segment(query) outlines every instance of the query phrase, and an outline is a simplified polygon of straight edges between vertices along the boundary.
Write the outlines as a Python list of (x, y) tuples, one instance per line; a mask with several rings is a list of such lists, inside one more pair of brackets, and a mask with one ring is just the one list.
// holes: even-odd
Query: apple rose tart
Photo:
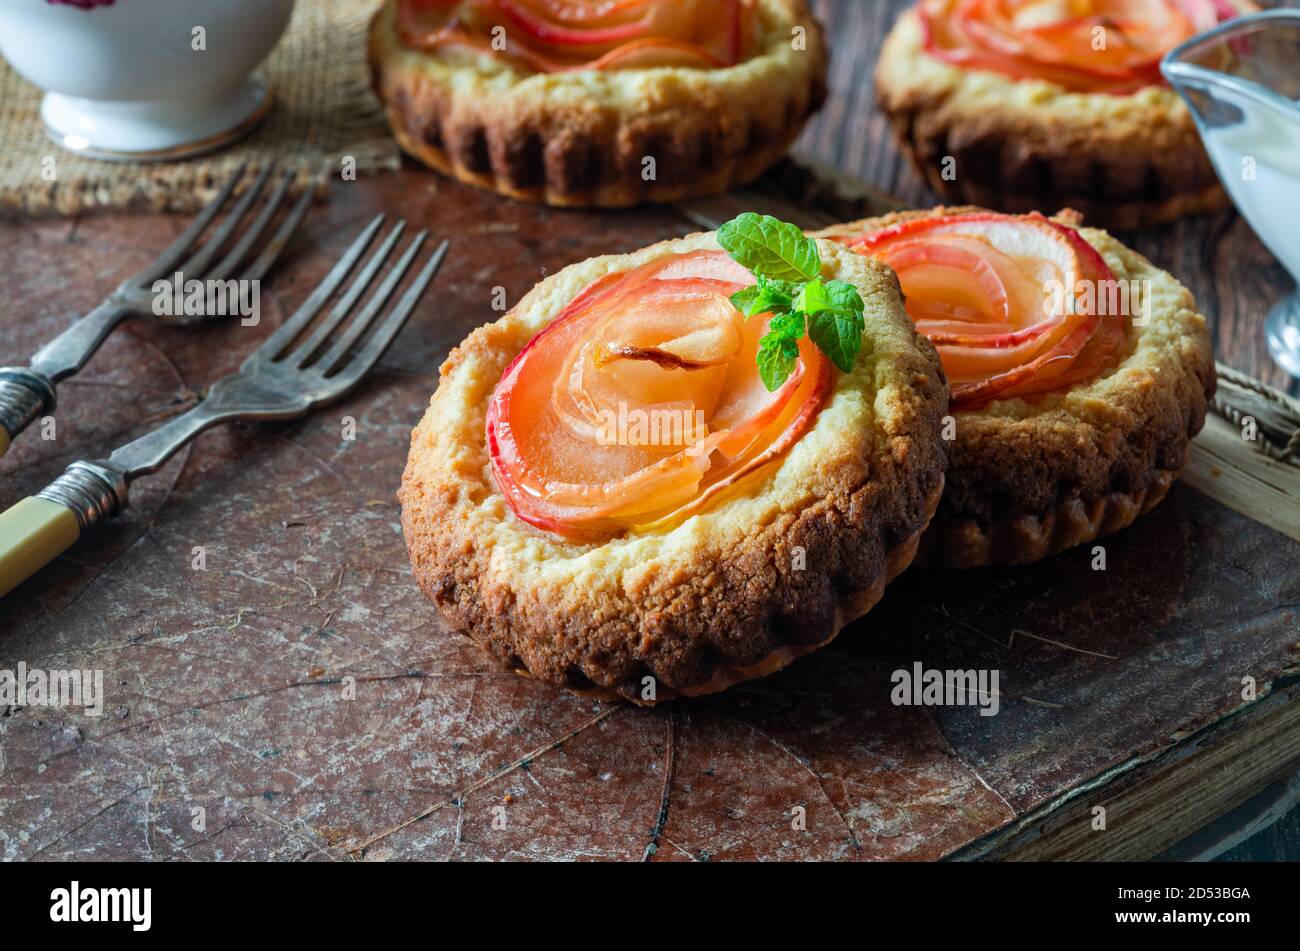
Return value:
[(830, 242), (813, 243), (788, 226), (811, 249), (803, 284), (756, 275), (721, 250), (715, 232), (664, 242), (632, 254), (595, 258), (569, 267), (541, 282), (505, 317), (472, 333), (443, 364), (439, 386), (415, 432), (401, 488), (402, 522), (415, 577), (448, 622), (510, 668), (568, 689), (648, 703), (714, 691), (773, 671), (826, 643), (879, 599), (886, 583), (909, 564), (941, 493), (946, 457), (940, 434), (948, 393), (934, 348), (912, 328), (889, 268)]
[(518, 199), (564, 206), (622, 206), (715, 193), (755, 178), (784, 153), (825, 97), (827, 53), (821, 31), (804, 0), (388, 0), (372, 20), (369, 52), (375, 86), (399, 145), (413, 157), (446, 174)]
[(1077, 208), (1089, 221), (1111, 228), (1135, 228), (1229, 206), (1184, 103), (1162, 80), (1158, 65), (1164, 54), (1193, 35), (1256, 6), (1246, 0), (922, 0), (899, 20), (883, 47), (876, 74), (877, 96), (899, 139), (930, 186), (948, 201), (968, 202), (1008, 212), (1065, 207)]
[(1216, 380), (1208, 329), (1190, 293), (1172, 277), (1103, 231), (1081, 227), (1077, 214), (1012, 216), (973, 209), (937, 209), (842, 224), (818, 233), (895, 269), (916, 327), (936, 345), (951, 387), (950, 464), (944, 497), (922, 544), (921, 561), (961, 568), (1026, 563), (1124, 528), (1159, 502), (1185, 465), (1190, 439), (1201, 429)]

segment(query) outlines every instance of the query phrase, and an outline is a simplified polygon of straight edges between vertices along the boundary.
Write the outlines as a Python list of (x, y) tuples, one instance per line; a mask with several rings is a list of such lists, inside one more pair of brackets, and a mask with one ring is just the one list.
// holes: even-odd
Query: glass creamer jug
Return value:
[[(1166, 56), (1160, 66), (1165, 77), (1187, 102), (1220, 180), (1253, 230), (1300, 284), (1300, 10), (1276, 10), (1233, 19), (1184, 43)], [(1300, 377), (1300, 292), (1294, 292), (1272, 308), (1265, 322), (1267, 345), (1275, 361), (1293, 376)]]

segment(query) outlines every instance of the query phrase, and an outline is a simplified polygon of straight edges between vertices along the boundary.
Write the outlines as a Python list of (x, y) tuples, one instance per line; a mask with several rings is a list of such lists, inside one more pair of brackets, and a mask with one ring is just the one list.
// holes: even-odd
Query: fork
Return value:
[(317, 407), (345, 396), (363, 380), (398, 334), (440, 266), (450, 242), (443, 240), (392, 309), (380, 319), (386, 304), (417, 257), (428, 231), (419, 232), (360, 309), (357, 304), (397, 245), (406, 223), (398, 221), (323, 319), (307, 334), (316, 316), (355, 267), (384, 223), (384, 214), (373, 219), (302, 305), (229, 375), (213, 383), (200, 403), (145, 435), (117, 449), (107, 459), (73, 462), (55, 482), (0, 514), (0, 597), (69, 548), (85, 531), (126, 508), (130, 483), (137, 477), (155, 472), (179, 449), (209, 427), (232, 419), (282, 420), (301, 417)]
[[(211, 319), (209, 314), (156, 315), (154, 283), (179, 272), (188, 281), (260, 280), (274, 263), (307, 212), (313, 190), (306, 188), (256, 257), (241, 272), (236, 269), (249, 258), (283, 202), (294, 175), (287, 172), (262, 208), (254, 215), (254, 205), (273, 171), (267, 165), (233, 205), (229, 214), (204, 242), (198, 240), (230, 198), (247, 167), (242, 164), (223, 186), (216, 197), (154, 262), (122, 283), (102, 303), (36, 352), (28, 367), (0, 367), (0, 456), (6, 451), (11, 441), (35, 419), (53, 412), (57, 403), (56, 384), (80, 370), (116, 325), (129, 315), (143, 316), (167, 324), (192, 324)], [(242, 224), (248, 224), (236, 241), (231, 242)], [(219, 260), (213, 261), (228, 243), (231, 247)]]

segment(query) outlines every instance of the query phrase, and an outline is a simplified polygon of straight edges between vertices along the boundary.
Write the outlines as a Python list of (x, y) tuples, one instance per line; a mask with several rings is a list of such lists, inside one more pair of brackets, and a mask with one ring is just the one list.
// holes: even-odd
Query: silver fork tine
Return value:
[(230, 212), (199, 249), (180, 266), (179, 270), (188, 277), (197, 278), (206, 277), (205, 271), (210, 263), (233, 235), (242, 222), (270, 176), (272, 169), (268, 164), (256, 177), (232, 208)]
[(406, 322), (426, 288), (439, 269), (449, 246), (449, 240), (444, 240), (401, 298), (392, 313), (381, 322), (372, 335), (355, 355), (346, 368), (341, 371), (335, 379), (340, 386), (349, 387), (360, 381), (382, 356)]
[(240, 277), (244, 280), (259, 280), (274, 263), (304, 218), (313, 198), (312, 188), (310, 184), (303, 192), (284, 219), (274, 235), (253, 263)]
[[(282, 177), (279, 184), (253, 222), (223, 259), (204, 276), (210, 280), (224, 280), (248, 254), (277, 211), (284, 198), (293, 179), (293, 173), (289, 172)], [(235, 213), (242, 214), (242, 209), (238, 209)]]
[[(261, 243), (256, 259), (242, 277), (250, 283), (259, 280), (274, 264), (305, 217), (314, 194), (310, 184), (282, 219), (270, 241), (262, 243), (282, 209), (296, 175), (287, 173), (255, 213), (274, 171), (273, 165), (264, 165), (235, 202), (231, 199), (249, 169), (245, 162), (223, 182), (216, 195), (153, 262), (118, 285), (100, 304), (39, 349), (25, 366), (5, 367), (0, 382), (0, 452), (34, 420), (55, 409), (57, 384), (80, 370), (117, 325), (130, 316), (150, 317), (163, 324), (190, 325), (222, 315), (223, 307), (213, 314), (214, 282), (225, 282), (227, 293), (234, 284), (229, 278)], [(275, 338), (280, 347), (290, 342), (296, 330), (305, 326), (360, 256), (382, 220), (382, 215), (362, 238), (361, 245), (339, 262), (308, 302), (310, 306), (296, 314)], [(179, 286), (165, 289), (175, 275), (209, 283), (202, 308), (188, 306), (173, 313), (171, 308), (159, 309), (159, 303), (181, 293)], [(254, 354), (245, 363), (258, 361)], [(220, 262), (205, 275), (214, 261)]]
[(157, 279), (170, 274), (189, 248), (210, 223), (231, 195), (237, 183), (243, 176), (248, 163), (242, 163), (222, 187), (218, 194), (183, 232), (144, 270), (126, 280), (123, 285), (149, 286)]
[(245, 365), (258, 360), (274, 360), (279, 354), (309, 323), (325, 302), (355, 265), (385, 219), (385, 215), (381, 213), (374, 218), (293, 315), (289, 318), (246, 359)]
[(351, 312), (356, 303), (387, 259), (405, 227), (405, 221), (398, 221), (378, 249), (373, 252), (360, 274), (356, 276), (324, 320), (310, 334), (287, 358), (293, 365), (304, 366), (327, 338)]
[(399, 260), (392, 268), (384, 280), (367, 301), (361, 312), (338, 337), (316, 367), (322, 374), (329, 374), (332, 368), (340, 362), (350, 348), (371, 324), (409, 268), (427, 237), (428, 232), (423, 230), (417, 234)]

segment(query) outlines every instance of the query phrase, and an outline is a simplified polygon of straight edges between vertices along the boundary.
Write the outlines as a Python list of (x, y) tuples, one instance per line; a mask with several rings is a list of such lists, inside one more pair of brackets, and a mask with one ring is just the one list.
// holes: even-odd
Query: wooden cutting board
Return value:
[[(36, 707), (0, 711), (0, 856), (6, 858), (528, 858), (783, 859), (1153, 855), (1251, 794), (1300, 758), (1297, 661), (1300, 543), (1183, 483), (1148, 518), (1106, 542), (1107, 570), (1093, 572), (1087, 550), (1019, 570), (904, 574), (875, 611), (832, 644), (775, 676), (711, 697), (650, 710), (584, 700), (492, 668), (468, 640), (449, 633), (410, 580), (394, 497), (408, 442), (450, 348), (472, 328), (492, 319), (495, 286), (513, 303), (543, 275), (593, 254), (632, 249), (692, 227), (674, 208), (621, 213), (563, 212), (519, 206), (410, 168), (394, 176), (334, 186), (265, 290), (262, 325), (170, 329), (135, 323), (118, 331), (82, 375), (63, 387), (54, 440), (30, 430), (0, 463), (0, 506), (39, 489), (75, 458), (96, 456), (190, 403), (204, 383), (231, 369), (288, 314), (371, 214), (385, 209), (454, 241), (439, 281), (373, 380), (346, 402), (296, 424), (220, 427), (133, 491), (133, 508), (0, 603), (0, 668), (102, 669), (105, 714)], [(184, 223), (165, 216), (126, 216), (70, 222), (0, 222), (0, 340), (11, 359), (23, 358), (155, 253)], [(973, 708), (896, 707), (889, 701), (893, 670), (998, 668), (1000, 713), (984, 718)], [(1094, 806), (1105, 807), (1106, 830), (1094, 831)], [(1242, 699), (1247, 676), (1257, 699)]]

